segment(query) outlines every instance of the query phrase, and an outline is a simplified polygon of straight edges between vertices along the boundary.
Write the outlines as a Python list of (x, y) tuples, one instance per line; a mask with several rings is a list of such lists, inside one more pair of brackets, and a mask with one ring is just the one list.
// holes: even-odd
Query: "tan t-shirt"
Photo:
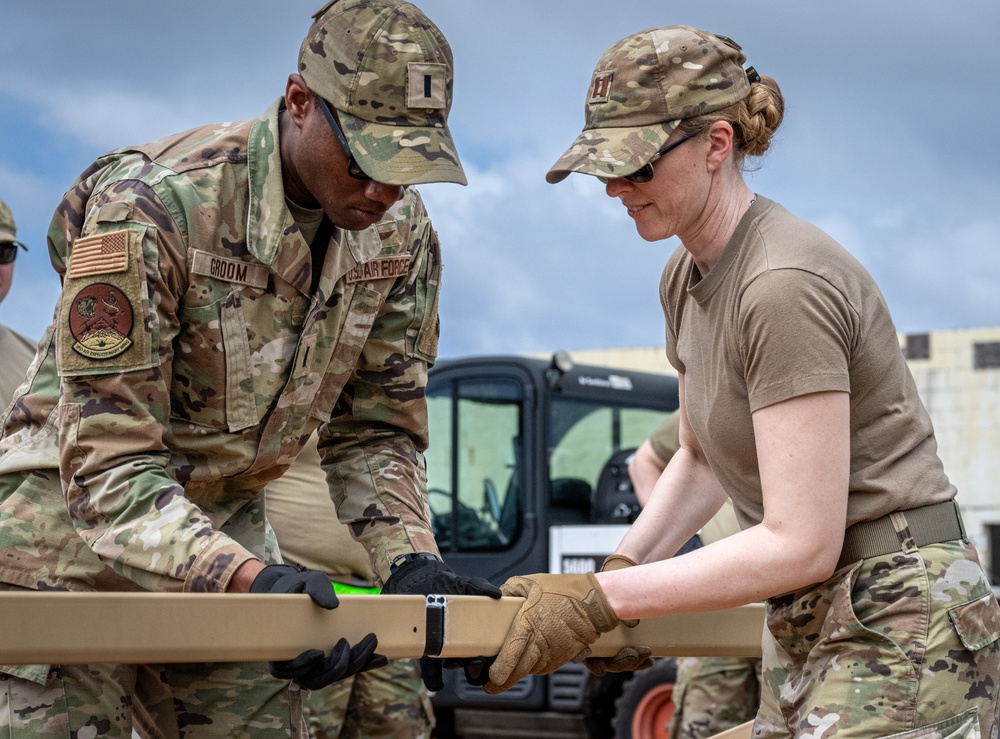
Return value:
[(762, 521), (763, 507), (751, 417), (752, 411), (801, 395), (823, 391), (850, 392), (851, 454), (847, 524), (877, 518), (887, 513), (952, 499), (957, 492), (944, 473), (930, 421), (900, 349), (888, 308), (871, 276), (851, 255), (827, 235), (766, 198), (759, 197), (739, 225), (717, 264), (704, 279), (683, 246), (670, 257), (660, 284), (665, 317), (668, 361), (685, 377), (685, 405), (688, 419), (717, 477), (734, 502), (742, 527)]
[(657, 429), (650, 434), (648, 440), (654, 452), (664, 462), (668, 462), (680, 448), (679, 437), (679, 431), (680, 415), (679, 411), (674, 411), (668, 415)]
[(268, 520), (275, 532), (284, 561), (311, 569), (327, 572), (335, 580), (349, 584), (373, 584), (375, 577), (365, 548), (353, 539), (347, 526), (339, 521), (320, 462), (317, 446), (317, 435), (314, 433), (291, 466), (280, 478), (268, 484), (266, 490), (266, 511)]
[(15, 391), (25, 379), (27, 370), (35, 354), (36, 344), (18, 333), (0, 324), (0, 414), (9, 405)]

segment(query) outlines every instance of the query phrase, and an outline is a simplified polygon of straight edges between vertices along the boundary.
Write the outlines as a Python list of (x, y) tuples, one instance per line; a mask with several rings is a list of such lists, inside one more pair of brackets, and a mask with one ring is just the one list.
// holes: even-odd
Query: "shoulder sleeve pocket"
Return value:
[(145, 284), (145, 267), (142, 244), (147, 229), (142, 223), (123, 227), (114, 230), (104, 230), (79, 238), (73, 243), (62, 293), (56, 330), (60, 374), (64, 376), (105, 374), (150, 367), (158, 363), (150, 334), (151, 329), (149, 300)]
[(431, 238), (425, 258), (426, 262), (424, 272), (417, 286), (417, 313), (420, 320), (413, 353), (430, 364), (436, 362), (440, 329), (438, 308), (441, 283), (442, 267), (440, 249), (436, 232), (431, 229)]

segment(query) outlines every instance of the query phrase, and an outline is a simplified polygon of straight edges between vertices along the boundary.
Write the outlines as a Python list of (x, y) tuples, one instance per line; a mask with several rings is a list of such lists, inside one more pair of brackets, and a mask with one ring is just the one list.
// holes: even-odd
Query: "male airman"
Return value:
[[(35, 343), (0, 323), (0, 408), (4, 407), (11, 399), (15, 390), (21, 383), (34, 355)], [(4, 201), (0, 200), (0, 303), (4, 300), (12, 284), (16, 258), (20, 250), (27, 250), (26, 246), (17, 239), (15, 222), (11, 210)]]
[[(385, 592), (500, 595), (494, 585), (457, 577), (441, 561), (430, 529), (422, 453), (428, 442), (423, 390), (428, 366), (436, 359), (441, 258), (438, 240), (414, 184), (441, 181), (466, 183), (447, 125), (452, 89), (452, 54), (440, 30), (416, 7), (400, 0), (334, 0), (315, 15), (283, 95), (257, 120), (206, 126), (143, 145), (117, 149), (97, 159), (68, 190), (49, 229), (50, 253), (64, 285), (54, 323), (43, 338), (44, 360), (3, 421), (0, 454), (0, 588), (74, 591), (305, 592), (322, 608), (338, 605), (326, 574), (280, 564), (268, 546), (264, 487), (283, 474), (314, 430), (340, 518), (366, 550)], [(0, 665), (0, 725), (33, 736), (130, 736), (133, 722), (144, 736), (301, 736), (300, 687), (316, 688), (384, 664), (371, 634), (356, 644), (321, 644), (290, 661), (240, 664), (150, 665)]]

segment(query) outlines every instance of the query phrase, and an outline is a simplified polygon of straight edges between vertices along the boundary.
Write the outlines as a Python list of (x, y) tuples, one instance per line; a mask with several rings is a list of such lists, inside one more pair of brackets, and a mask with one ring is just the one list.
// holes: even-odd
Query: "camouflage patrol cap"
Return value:
[(681, 120), (705, 114), (734, 104), (749, 94), (750, 85), (742, 65), (746, 60), (739, 45), (727, 38), (686, 26), (670, 26), (638, 32), (616, 43), (605, 52), (596, 66), (586, 100), (584, 130), (545, 176), (549, 183), (559, 182), (572, 172), (621, 178), (640, 169), (662, 148)]
[(11, 243), (16, 244), (27, 251), (27, 247), (16, 239), (16, 225), (11, 211), (4, 201), (0, 200), (0, 243)]
[(453, 89), (453, 60), (450, 46), (436, 25), (417, 7), (401, 0), (334, 0), (319, 10), (299, 52), (298, 69), (309, 88), (336, 108), (353, 155), (364, 172), (379, 182), (401, 185), (443, 181), (468, 184), (447, 124)]

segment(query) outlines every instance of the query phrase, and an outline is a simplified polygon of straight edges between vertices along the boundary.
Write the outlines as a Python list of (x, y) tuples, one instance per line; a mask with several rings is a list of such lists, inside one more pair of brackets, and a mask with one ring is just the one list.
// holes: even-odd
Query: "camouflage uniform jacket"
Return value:
[(384, 579), (392, 556), (415, 551), (438, 552), (429, 528), (422, 452), (426, 447), (425, 372), (437, 355), (437, 298), (441, 266), (438, 242), (417, 192), (412, 187), (377, 225), (359, 233), (334, 230), (316, 294), (311, 296), (311, 251), (286, 207), (278, 145), (279, 100), (258, 120), (200, 128), (142, 146), (112, 151), (81, 175), (58, 208), (49, 232), (51, 258), (63, 281), (62, 298), (43, 341), (48, 351), (32, 368), (29, 384), (4, 419), (0, 455), (0, 581), (37, 588), (222, 591), (242, 562), (267, 556), (262, 489), (288, 467), (313, 430), (320, 426), (320, 450), (340, 517), (369, 550), (376, 572)]

